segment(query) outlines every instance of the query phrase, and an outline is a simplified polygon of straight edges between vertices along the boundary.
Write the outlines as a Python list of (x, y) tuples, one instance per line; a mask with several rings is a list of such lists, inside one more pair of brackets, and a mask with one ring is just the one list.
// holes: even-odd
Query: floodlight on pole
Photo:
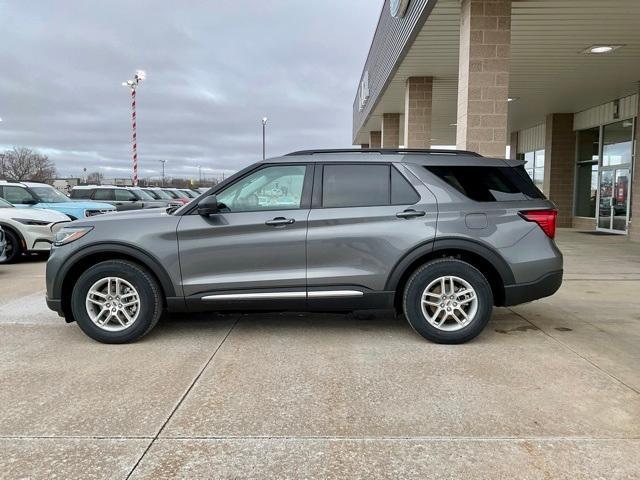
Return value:
[(137, 147), (137, 133), (136, 110), (136, 91), (141, 81), (143, 81), (146, 77), (146, 73), (142, 70), (137, 70), (133, 80), (128, 80), (122, 83), (122, 85), (129, 88), (131, 92), (131, 96), (132, 102), (131, 104), (132, 110), (132, 181), (134, 186), (138, 186), (138, 170)]
[(262, 146), (263, 154), (262, 156), (264, 161), (266, 157), (266, 126), (268, 119), (267, 117), (263, 117), (262, 120)]
[(166, 186), (165, 185), (165, 165), (167, 160), (160, 160), (158, 161), (162, 163), (162, 187)]

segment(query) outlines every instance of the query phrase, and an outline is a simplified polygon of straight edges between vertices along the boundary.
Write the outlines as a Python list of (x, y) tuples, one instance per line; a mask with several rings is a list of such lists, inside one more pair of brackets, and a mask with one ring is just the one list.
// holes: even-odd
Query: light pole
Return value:
[(266, 138), (265, 140), (266, 131), (267, 117), (263, 117), (262, 120), (262, 151), (263, 155), (262, 156), (264, 161), (266, 157)]
[(159, 160), (160, 163), (161, 161), (162, 167), (162, 187), (166, 186), (165, 185), (165, 168), (166, 160)]
[(138, 170), (137, 149), (136, 126), (136, 90), (140, 82), (146, 78), (146, 73), (142, 70), (137, 70), (133, 79), (122, 83), (122, 85), (130, 88), (132, 101), (132, 151), (133, 171), (132, 178), (133, 186), (138, 186)]

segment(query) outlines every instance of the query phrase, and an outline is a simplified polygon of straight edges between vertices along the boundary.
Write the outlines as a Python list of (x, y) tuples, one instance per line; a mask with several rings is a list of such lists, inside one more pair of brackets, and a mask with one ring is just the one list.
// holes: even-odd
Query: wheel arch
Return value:
[(17, 236), (22, 245), (22, 248), (25, 249), (27, 245), (24, 237), (20, 231), (12, 225), (2, 221), (0, 221), (0, 226), (3, 230), (7, 231), (11, 231), (13, 234)]
[(514, 283), (513, 273), (505, 260), (491, 248), (479, 242), (473, 240), (456, 238), (444, 238), (435, 240), (419, 246), (405, 255), (394, 267), (386, 283), (385, 290), (394, 292), (394, 305), (399, 312), (402, 308), (402, 294), (407, 281), (411, 274), (421, 265), (434, 259), (450, 257), (460, 259), (474, 266), (484, 274), (491, 287), (494, 299), (494, 305), (499, 306), (504, 305), (505, 297), (505, 286)]
[(135, 247), (124, 244), (96, 244), (81, 250), (75, 254), (62, 266), (57, 275), (60, 281), (56, 281), (53, 293), (53, 298), (60, 298), (62, 302), (62, 310), (68, 323), (74, 321), (71, 309), (71, 293), (77, 279), (90, 265), (109, 260), (126, 260), (146, 268), (159, 284), (165, 305), (168, 297), (176, 297), (175, 288), (168, 273), (157, 259)]

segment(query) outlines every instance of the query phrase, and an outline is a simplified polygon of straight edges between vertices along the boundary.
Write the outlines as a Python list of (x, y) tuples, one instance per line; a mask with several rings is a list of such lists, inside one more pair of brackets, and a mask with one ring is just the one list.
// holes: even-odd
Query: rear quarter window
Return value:
[(73, 189), (70, 194), (70, 198), (77, 199), (89, 199), (91, 196), (92, 190), (90, 189)]
[(426, 169), (469, 198), (479, 202), (491, 202), (544, 199), (544, 196), (531, 180), (522, 166), (517, 167), (469, 166), (425, 166)]

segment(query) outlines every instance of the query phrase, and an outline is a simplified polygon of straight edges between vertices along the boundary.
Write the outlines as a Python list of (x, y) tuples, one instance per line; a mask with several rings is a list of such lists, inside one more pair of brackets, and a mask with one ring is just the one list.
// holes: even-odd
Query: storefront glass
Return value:
[(598, 185), (599, 144), (599, 129), (598, 127), (578, 132), (577, 161), (576, 187), (575, 210), (575, 215), (581, 217), (595, 217), (596, 213), (596, 204)]

